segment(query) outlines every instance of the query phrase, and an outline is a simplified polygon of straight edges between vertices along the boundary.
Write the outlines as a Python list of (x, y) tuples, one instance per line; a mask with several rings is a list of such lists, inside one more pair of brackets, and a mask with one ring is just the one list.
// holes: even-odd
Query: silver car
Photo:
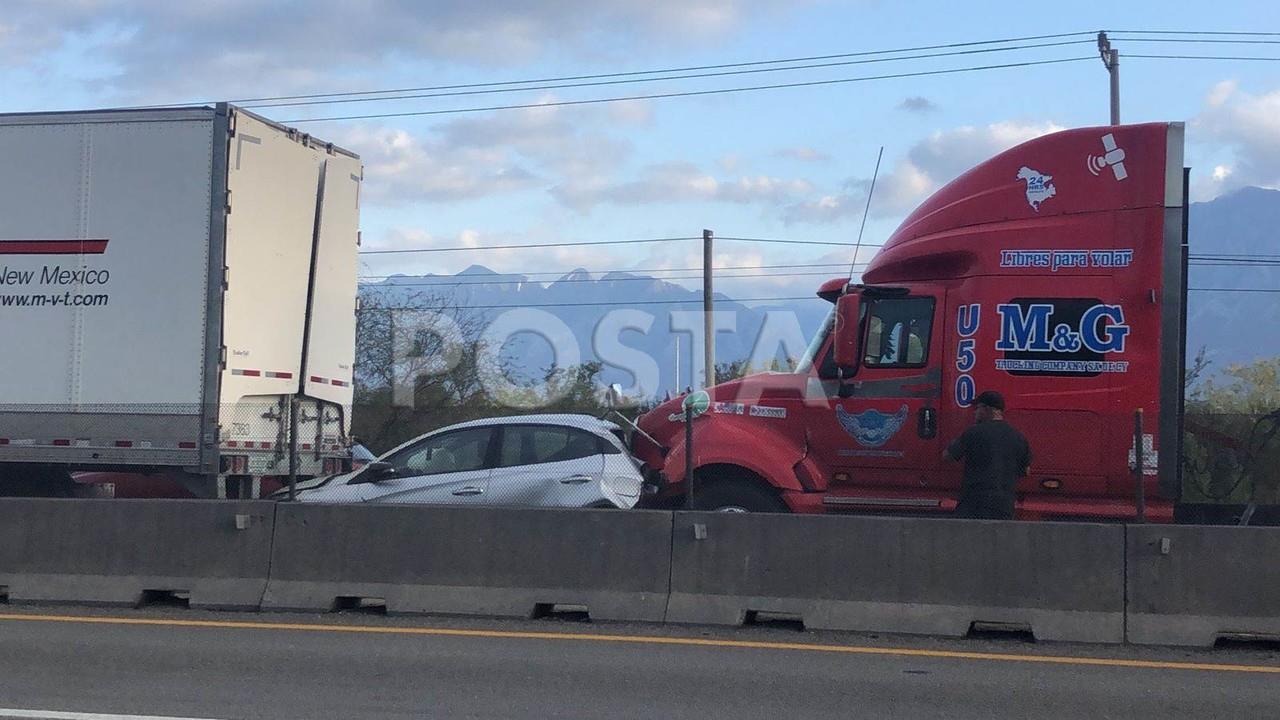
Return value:
[(612, 507), (630, 509), (639, 499), (643, 481), (641, 473), (626, 447), (617, 425), (588, 415), (557, 414), (491, 418), (442, 428), (405, 443), (356, 472), (316, 481), (298, 489), (299, 501), (336, 503), (353, 502), (413, 503), (563, 507)]

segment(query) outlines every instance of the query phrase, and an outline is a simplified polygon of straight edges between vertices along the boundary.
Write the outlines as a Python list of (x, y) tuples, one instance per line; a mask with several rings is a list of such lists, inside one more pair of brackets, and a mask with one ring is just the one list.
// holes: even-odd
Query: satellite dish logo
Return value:
[(1098, 176), (1107, 166), (1111, 168), (1116, 180), (1120, 181), (1127, 178), (1127, 171), (1124, 165), (1125, 151), (1117, 146), (1113, 133), (1109, 133), (1102, 136), (1101, 140), (1105, 153), (1101, 156), (1088, 155), (1087, 166), (1092, 175)]

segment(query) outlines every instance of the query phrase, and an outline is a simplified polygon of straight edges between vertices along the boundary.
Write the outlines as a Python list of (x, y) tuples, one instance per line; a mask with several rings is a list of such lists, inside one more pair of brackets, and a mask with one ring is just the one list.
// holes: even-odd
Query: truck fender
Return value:
[[(702, 425), (695, 424), (694, 441), (695, 469), (712, 465), (732, 465), (744, 468), (761, 477), (777, 489), (803, 492), (821, 488), (803, 486), (797, 477), (797, 464), (801, 465), (803, 473), (816, 483), (825, 485), (825, 474), (809, 454), (805, 445), (775, 432), (762, 431), (758, 426), (749, 430), (721, 422), (707, 422)], [(683, 432), (665, 459), (663, 474), (670, 484), (682, 484), (685, 480), (685, 465), (686, 451)]]

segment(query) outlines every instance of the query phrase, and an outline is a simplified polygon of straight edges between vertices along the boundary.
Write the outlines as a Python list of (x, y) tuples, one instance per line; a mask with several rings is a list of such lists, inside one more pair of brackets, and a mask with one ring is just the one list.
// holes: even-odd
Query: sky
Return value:
[[(846, 246), (717, 242), (718, 267), (851, 263), (878, 150), (884, 154), (858, 260), (866, 261), (912, 207), (965, 168), (1000, 150), (1055, 129), (1108, 122), (1108, 79), (1089, 34), (1005, 44), (1082, 43), (783, 71), (764, 63), (752, 74), (622, 84), (535, 89), (378, 102), (268, 107), (247, 101), (257, 112), (358, 152), (366, 164), (361, 226), (366, 251), (699, 236), (705, 227), (724, 237), (756, 237), (839, 243)], [(488, 83), (767, 61), (1108, 29), (1121, 53), (1121, 109), (1123, 121), (1186, 121), (1194, 200), (1207, 200), (1244, 185), (1280, 187), (1280, 62), (1131, 59), (1130, 53), (1280, 57), (1280, 35), (1270, 45), (1140, 42), (1136, 31), (1280, 31), (1271, 2), (1077, 2), (1069, 3), (722, 0), (489, 0), (311, 0), (307, 2), (110, 0), (6, 0), (0, 30), (0, 112), (64, 110)], [(473, 264), (547, 279), (581, 266), (595, 272), (700, 267), (701, 242), (685, 242), (362, 256), (363, 275), (455, 273)], [(809, 295), (820, 280), (838, 270), (724, 271), (716, 288), (736, 298)], [(1072, 62), (701, 96), (571, 105), (560, 102), (908, 73), (1069, 58)], [(530, 108), (317, 122), (326, 117), (463, 110), (498, 105), (536, 105)], [(807, 61), (814, 64), (897, 57), (880, 55)], [(770, 275), (732, 280), (730, 274)]]

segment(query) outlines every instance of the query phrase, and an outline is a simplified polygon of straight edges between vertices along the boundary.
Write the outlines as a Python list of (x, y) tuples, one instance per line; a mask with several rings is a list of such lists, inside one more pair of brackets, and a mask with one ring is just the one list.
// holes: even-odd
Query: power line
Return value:
[(1231, 258), (1275, 258), (1280, 259), (1280, 254), (1256, 253), (1189, 253), (1190, 259), (1208, 259)]
[(880, 75), (739, 87), (590, 99), (435, 110), (291, 119), (281, 122), (294, 124), (335, 121), (427, 116), (492, 111), (584, 105), (626, 101), (659, 99), (700, 96), (791, 88), (823, 86), (880, 80), (955, 74), (991, 70), (1039, 66), (1096, 60), (1096, 56), (1087, 56), (1023, 62)]
[[(813, 263), (811, 264), (751, 265), (714, 267), (714, 271), (737, 270), (787, 269), (806, 268), (844, 267), (846, 263)], [(683, 268), (618, 269), (594, 271), (598, 274), (603, 275), (614, 273), (630, 273), (634, 274), (660, 272), (701, 272), (703, 267)], [(558, 270), (541, 272), (523, 273), (498, 273), (501, 277), (516, 274), (527, 277), (538, 276), (565, 276), (574, 270)], [(411, 277), (402, 273), (394, 275), (365, 275), (360, 279), (382, 279), (396, 277)], [(458, 277), (456, 276), (437, 276), (445, 278)]]
[(671, 237), (627, 240), (593, 241), (517, 244), (482, 246), (455, 246), (435, 248), (419, 248), (375, 250), (361, 250), (359, 255), (374, 255), (420, 253), (463, 251), (478, 251), (529, 248), (542, 248), (576, 246), (622, 245), (682, 241), (701, 239), (692, 237)]
[[(379, 282), (367, 277), (361, 279), (365, 288), (386, 290), (411, 287), (450, 288), (485, 285), (523, 285), (527, 284), (548, 285), (606, 282), (664, 282), (702, 280), (703, 275), (675, 276), (641, 276), (606, 279), (604, 276), (612, 273), (602, 273), (600, 278), (567, 278), (540, 280), (534, 279), (499, 279), (487, 280), (479, 279), (469, 282), (454, 282), (450, 276), (439, 276), (442, 281), (406, 282), (395, 282), (386, 277)], [(826, 277), (834, 277), (840, 274), (833, 272), (789, 272), (738, 274), (717, 274), (716, 278), (720, 280), (767, 278)], [(1192, 267), (1250, 267), (1227, 263), (1205, 262), (1191, 262)], [(865, 267), (869, 263), (858, 263), (854, 267)], [(839, 264), (840, 269), (846, 268), (845, 264)]]
[[(691, 299), (677, 300), (623, 301), (568, 303), (523, 303), (512, 305), (458, 305), (446, 309), (512, 309), (524, 307), (572, 307), (605, 306), (662, 305), (694, 305), (701, 306), (702, 301), (700, 297)], [(751, 298), (732, 299), (723, 297), (722, 302), (744, 303), (755, 302), (778, 302), (820, 299), (815, 295), (808, 296)], [(401, 311), (431, 309), (408, 306), (406, 307), (368, 308), (381, 311), (397, 310)]]
[[(648, 305), (701, 305), (700, 297), (681, 300), (653, 300), (568, 303), (525, 303), (510, 305), (457, 305), (450, 309), (510, 309), (522, 307), (594, 307)], [(725, 298), (724, 301), (737, 303), (764, 302), (786, 302), (818, 299), (816, 295), (808, 296), (772, 297), (731, 299)], [(1209, 292), (1276, 293), (1280, 293), (1280, 288), (1273, 289), (1253, 288), (1204, 288), (1192, 287), (1188, 291)], [(369, 308), (379, 310), (420, 310), (425, 308), (405, 307)]]
[(1093, 40), (1089, 39), (989, 48), (982, 48), (923, 54), (836, 61), (823, 63), (794, 65), (779, 67), (763, 67), (647, 77), (637, 77), (569, 83), (534, 85), (514, 87), (484, 88), (438, 92), (401, 94), (388, 94), (371, 97), (356, 97), (278, 102), (245, 105), (251, 109), (342, 104), (454, 97), (541, 90), (571, 89), (578, 88), (717, 77), (838, 67), (866, 64), (925, 59), (1054, 47), (1081, 44), (1093, 44)]
[[(946, 49), (1084, 36), (1094, 37), (1097, 31), (1074, 32), (1025, 36), (1008, 38), (917, 46), (912, 47), (776, 59), (678, 67), (662, 69), (588, 74), (503, 81), (438, 85), (374, 90), (285, 95), (238, 99), (229, 101), (234, 104), (243, 104), (289, 100), (350, 97), (360, 95), (384, 94), (493, 87), (508, 85), (572, 81), (698, 71), (777, 64), (785, 64), (856, 57)], [(188, 105), (209, 105), (216, 101), (201, 101), (189, 103), (171, 103), (160, 105), (137, 106), (143, 108), (170, 107)]]
[(1146, 34), (1198, 36), (1209, 35), (1236, 36), (1280, 36), (1280, 32), (1236, 31), (1198, 31), (1156, 30), (1109, 30), (1106, 32), (1122, 34)]
[(1206, 44), (1261, 44), (1265, 45), (1280, 44), (1280, 40), (1242, 39), (1218, 39), (1152, 38), (1118, 37), (1111, 37), (1112, 42), (1136, 42), (1159, 43)]
[(1280, 57), (1235, 56), (1199, 55), (1144, 54), (1124, 54), (1125, 58), (1181, 60), (1204, 60), (1227, 61), (1280, 61)]
[[(656, 238), (621, 240), (583, 241), (477, 246), (455, 246), (435, 248), (423, 248), (372, 250), (361, 250), (360, 255), (374, 255), (468, 251), (478, 251), (533, 248), (571, 247), (609, 245), (622, 245), (700, 240), (700, 237), (672, 237), (668, 238)], [(754, 238), (721, 237), (720, 240), (795, 245), (814, 245), (848, 247), (847, 243), (836, 242)]]
[[(567, 283), (602, 282), (652, 282), (657, 281), (666, 282), (686, 280), (703, 280), (701, 275), (670, 277), (633, 277), (605, 279), (601, 278), (571, 278), (547, 281), (529, 280), (494, 280), (470, 282), (408, 282), (402, 283), (385, 281), (377, 283), (365, 283), (365, 288), (390, 289), (405, 287), (454, 287), (480, 285), (495, 285), (548, 284), (553, 285)], [(840, 273), (826, 272), (785, 272), (773, 273), (716, 275), (716, 280), (728, 280), (742, 278), (813, 277), (835, 277)]]
[(1205, 292), (1244, 293), (1280, 293), (1280, 289), (1254, 288), (1217, 288), (1189, 287), (1188, 291)]
[[(639, 274), (646, 273), (696, 272), (702, 268), (657, 268), (632, 270), (600, 270), (592, 273), (596, 277), (580, 278), (565, 278), (574, 271), (569, 270), (533, 273), (498, 273), (494, 279), (487, 279), (481, 276), (439, 275), (428, 281), (427, 276), (397, 275), (368, 275), (358, 278), (366, 287), (387, 289), (406, 287), (454, 287), (474, 285), (489, 285), (550, 284), (596, 282), (636, 282), (700, 280), (703, 276), (652, 276)], [(714, 268), (719, 279), (828, 276), (829, 272), (776, 272), (747, 274), (733, 271), (752, 270), (771, 270), (821, 268), (845, 268), (845, 263), (801, 264), (733, 266)], [(1188, 264), (1197, 267), (1265, 267), (1280, 266), (1280, 260), (1222, 260), (1215, 258), (1200, 258), (1193, 256)], [(394, 282), (398, 276), (423, 282)], [(867, 267), (869, 263), (855, 263), (854, 267)], [(608, 275), (626, 274), (630, 277), (607, 277)], [(547, 279), (536, 279), (542, 275)], [(728, 271), (733, 274), (719, 274)]]

